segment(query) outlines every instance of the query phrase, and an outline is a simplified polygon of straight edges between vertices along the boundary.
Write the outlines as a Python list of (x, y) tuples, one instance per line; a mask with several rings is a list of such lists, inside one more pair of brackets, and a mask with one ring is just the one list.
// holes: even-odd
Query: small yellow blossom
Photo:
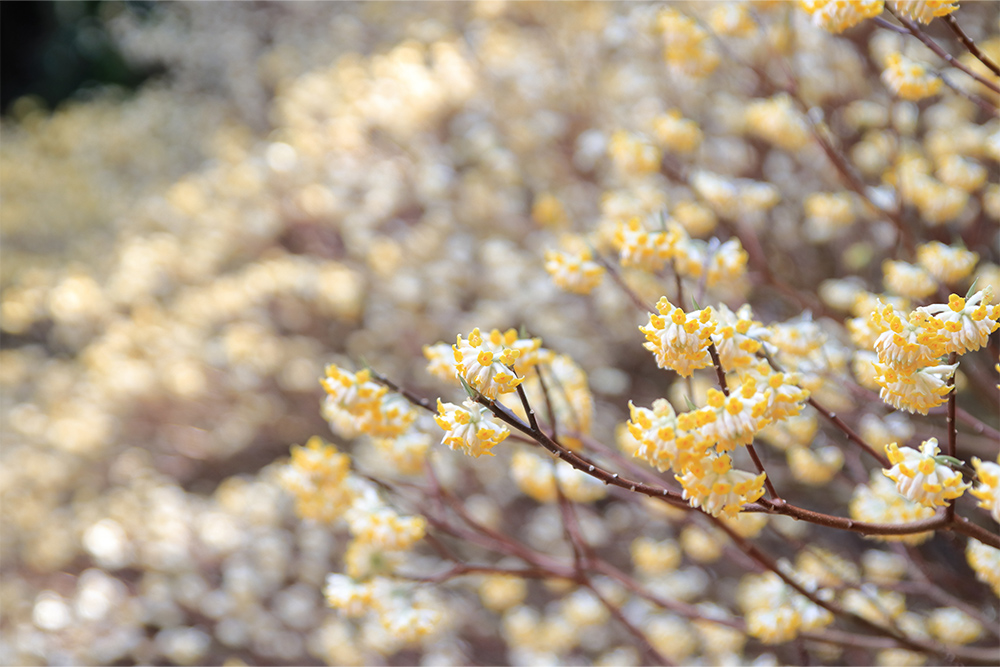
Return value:
[(975, 268), (979, 258), (979, 254), (962, 248), (954, 247), (935, 241), (917, 246), (917, 260), (920, 266), (930, 273), (939, 282), (950, 285), (960, 282), (969, 276)]
[(685, 154), (694, 151), (701, 144), (703, 136), (698, 124), (692, 120), (683, 118), (679, 109), (672, 109), (653, 120), (653, 131), (657, 140), (669, 151)]
[(399, 436), (406, 432), (417, 416), (416, 409), (401, 395), (394, 393), (382, 395), (373, 407), (357, 414), (354, 420), (354, 425), (357, 430), (371, 436), (381, 438), (390, 438)]
[(979, 500), (978, 506), (988, 510), (994, 520), (1000, 523), (1000, 464), (1000, 456), (998, 456), (998, 463), (984, 462), (974, 456), (971, 461), (977, 473), (978, 484), (969, 492)]
[(913, 265), (902, 261), (884, 260), (882, 267), (886, 287), (892, 292), (913, 299), (922, 299), (931, 295), (937, 290), (937, 284), (932, 275), (922, 267)]
[(907, 559), (902, 555), (886, 551), (868, 550), (862, 556), (862, 561), (865, 579), (878, 584), (891, 584), (900, 581), (906, 574), (908, 567)]
[(527, 593), (527, 586), (524, 579), (515, 575), (503, 574), (492, 574), (483, 578), (478, 590), (481, 601), (486, 608), (496, 612), (500, 612), (519, 604), (523, 601)]
[(608, 150), (614, 164), (622, 173), (630, 175), (640, 175), (659, 171), (661, 157), (659, 149), (642, 136), (622, 130), (618, 130), (612, 134), (608, 146)]
[(686, 313), (681, 309), (673, 306), (665, 297), (661, 297), (657, 304), (658, 314), (650, 314), (648, 324), (639, 328), (645, 335), (647, 340), (644, 347), (654, 353), (659, 367), (672, 369), (684, 377), (689, 377), (695, 370), (711, 365), (711, 359), (708, 349), (715, 326), (713, 321), (711, 308)]
[[(896, 486), (879, 471), (873, 471), (869, 484), (857, 486), (849, 504), (849, 515), (853, 520), (874, 523), (909, 523), (934, 516), (934, 509), (909, 500), (897, 492)], [(924, 532), (902, 535), (873, 535), (868, 538), (883, 541), (897, 541), (909, 544), (919, 544), (929, 539), (933, 534), (932, 530)]]
[(638, 537), (631, 543), (630, 550), (632, 560), (639, 572), (648, 575), (659, 574), (674, 570), (681, 564), (681, 552), (675, 540), (657, 541), (647, 537)]
[(989, 335), (1000, 326), (1000, 304), (992, 305), (993, 291), (989, 286), (975, 294), (967, 300), (955, 294), (950, 295), (948, 304), (933, 304), (917, 310), (931, 316), (939, 326), (938, 333), (943, 346), (943, 353), (956, 353), (960, 355), (977, 350), (986, 345)]
[(753, 319), (753, 314), (749, 304), (744, 304), (734, 313), (724, 304), (720, 304), (718, 308), (713, 309), (713, 318), (717, 324), (712, 335), (723, 369), (727, 372), (745, 368), (756, 361), (755, 355), (761, 348), (768, 335), (768, 331), (760, 322)]
[(568, 218), (565, 208), (559, 198), (550, 193), (543, 193), (536, 198), (532, 207), (532, 217), (535, 222), (544, 227), (557, 228), (563, 227), (567, 224)]
[(296, 514), (302, 518), (331, 522), (341, 517), (350, 506), (356, 495), (356, 489), (349, 483), (350, 469), (350, 456), (339, 452), (335, 446), (324, 442), (317, 436), (313, 436), (304, 446), (292, 446), (291, 451), (291, 462), (280, 472), (281, 485), (296, 497)]
[(697, 237), (704, 236), (712, 232), (718, 226), (718, 220), (714, 212), (709, 208), (696, 202), (686, 200), (678, 203), (672, 211), (672, 216), (685, 230), (689, 235)]
[(880, 15), (884, 8), (884, 0), (800, 0), (800, 6), (811, 15), (814, 24), (823, 28), (829, 32), (836, 34), (856, 25), (865, 19)]
[(568, 500), (577, 503), (588, 503), (603, 499), (607, 496), (607, 485), (603, 484), (600, 480), (577, 469), (565, 462), (560, 461), (556, 466), (555, 475), (561, 491)]
[(416, 475), (423, 471), (426, 453), (430, 446), (431, 440), (430, 436), (418, 430), (411, 429), (396, 437), (375, 439), (374, 444), (381, 457), (392, 465), (401, 475)]
[(458, 371), (468, 384), (488, 398), (494, 399), (500, 394), (511, 392), (523, 381), (511, 369), (522, 352), (514, 347), (518, 334), (512, 328), (503, 334), (494, 328), (485, 338), (477, 327), (469, 335), (468, 340), (459, 335), (453, 348), (456, 367)]
[(844, 592), (843, 603), (845, 609), (874, 623), (884, 625), (899, 617), (906, 612), (906, 601), (904, 595), (892, 591), (880, 590), (869, 590), (866, 586), (865, 590), (853, 589)]
[(871, 321), (880, 331), (874, 346), (879, 361), (903, 373), (909, 373), (921, 367), (933, 365), (946, 353), (940, 327), (927, 313), (915, 311), (905, 320), (896, 313), (892, 305), (883, 304), (871, 312)]
[(764, 473), (755, 476), (750, 473), (732, 469), (732, 459), (726, 454), (707, 457), (701, 461), (694, 462), (689, 465), (683, 475), (675, 475), (676, 479), (682, 484), (684, 491), (683, 495), (692, 507), (700, 507), (714, 516), (724, 515), (733, 516), (739, 512), (743, 504), (753, 502), (764, 494)]
[(945, 607), (933, 610), (927, 620), (928, 629), (937, 640), (947, 644), (966, 644), (976, 641), (983, 634), (983, 626), (973, 617), (956, 607)]
[[(709, 529), (693, 523), (684, 527), (679, 536), (679, 541), (685, 555), (694, 562), (705, 564), (717, 561), (722, 555), (726, 538), (722, 531), (715, 529)], [(676, 574), (683, 577), (684, 571), (680, 571)]]
[(950, 14), (958, 9), (958, 0), (889, 0), (890, 7), (903, 17), (928, 25), (934, 18)]
[(383, 505), (371, 508), (353, 508), (346, 514), (352, 535), (358, 540), (369, 543), (387, 551), (404, 551), (423, 538), (426, 531), (426, 519), (421, 516), (401, 516), (388, 506)]
[(484, 454), (493, 456), (491, 449), (509, 436), (509, 430), (506, 425), (493, 421), (492, 416), (487, 408), (469, 399), (464, 402), (462, 407), (449, 403), (443, 403), (438, 399), (438, 415), (434, 417), (438, 425), (446, 432), (441, 443), (448, 445), (451, 449), (462, 452), (477, 458)]
[(323, 591), (328, 605), (333, 608), (338, 610), (345, 616), (349, 618), (358, 618), (371, 610), (374, 580), (364, 583), (360, 583), (341, 573), (332, 573), (327, 575), (326, 584)]
[(767, 415), (770, 395), (765, 392), (757, 393), (756, 382), (752, 377), (747, 377), (741, 385), (726, 396), (720, 391), (713, 388), (708, 390), (707, 405), (695, 412), (702, 436), (714, 445), (718, 452), (729, 451), (739, 446), (751, 443), (758, 432), (772, 420)]
[(786, 454), (788, 465), (793, 477), (801, 483), (812, 486), (821, 486), (829, 482), (843, 466), (844, 460), (843, 451), (838, 447), (830, 445), (814, 450), (807, 447), (793, 447), (787, 450)]
[(366, 369), (353, 373), (345, 370), (334, 364), (330, 364), (325, 371), (326, 377), (321, 379), (320, 383), (338, 407), (355, 415), (360, 414), (370, 409), (375, 408), (380, 398), (387, 392), (386, 388), (372, 381), (370, 371)]
[(756, 609), (746, 614), (747, 630), (749, 635), (758, 639), (765, 644), (778, 644), (787, 642), (797, 637), (801, 624), (801, 618), (799, 614), (794, 608), (787, 606), (782, 606), (774, 609)]
[(935, 437), (923, 442), (919, 451), (908, 447), (901, 449), (894, 443), (887, 445), (885, 451), (893, 467), (882, 472), (889, 478), (895, 481), (899, 493), (911, 500), (927, 507), (947, 506), (951, 500), (961, 496), (970, 485), (962, 482), (962, 474), (940, 463), (933, 458), (941, 452)]
[(657, 25), (663, 36), (664, 42), (664, 58), (670, 68), (677, 73), (696, 78), (704, 77), (712, 73), (719, 64), (720, 59), (711, 43), (709, 34), (693, 19), (671, 8), (660, 11), (657, 17)]
[(627, 423), (628, 432), (639, 444), (633, 455), (644, 460), (661, 471), (671, 468), (677, 471), (683, 471), (690, 462), (700, 459), (704, 454), (709, 444), (697, 429), (700, 425), (695, 416), (689, 413), (677, 416), (667, 399), (657, 399), (650, 409), (637, 407), (629, 402), (631, 418)]
[(757, 25), (750, 13), (748, 4), (740, 2), (727, 2), (713, 8), (709, 15), (708, 21), (713, 31), (720, 35), (732, 37), (749, 37), (757, 33)]
[(692, 175), (690, 179), (691, 186), (701, 199), (707, 203), (716, 213), (724, 218), (733, 218), (738, 214), (740, 201), (740, 190), (732, 180), (721, 175), (703, 170), (697, 170)]
[(906, 410), (912, 413), (927, 414), (928, 410), (946, 402), (947, 396), (954, 388), (947, 383), (957, 368), (959, 364), (932, 366), (921, 368), (911, 372), (899, 371), (891, 367), (876, 363), (873, 365), (876, 371), (875, 380), (880, 387), (880, 398), (896, 409)]
[(910, 59), (900, 53), (891, 53), (886, 60), (886, 68), (883, 72), (882, 79), (885, 84), (894, 94), (903, 99), (914, 101), (929, 97), (938, 93), (943, 85), (941, 78), (927, 70), (926, 66)]
[(849, 228), (857, 220), (857, 214), (852, 196), (845, 192), (827, 193), (817, 192), (809, 195), (804, 202), (804, 210), (806, 217), (806, 229), (809, 239), (814, 242), (827, 241)]
[(968, 192), (972, 192), (978, 189), (986, 182), (987, 172), (985, 168), (973, 159), (953, 154), (950, 154), (942, 158), (936, 171), (937, 177), (945, 184)]
[(538, 502), (545, 503), (555, 502), (558, 497), (554, 467), (551, 461), (526, 451), (516, 451), (511, 460), (511, 474), (521, 491)]
[(769, 99), (755, 100), (748, 105), (744, 112), (745, 118), (745, 126), (749, 133), (787, 150), (796, 151), (810, 144), (812, 140), (812, 134), (808, 121), (794, 106), (791, 97), (786, 94), (780, 94)]
[(425, 345), (422, 350), (425, 357), (428, 361), (427, 370), (431, 375), (441, 380), (453, 382), (457, 379), (458, 371), (452, 346), (446, 343), (438, 343), (434, 345)]
[(620, 223), (615, 235), (614, 242), (619, 249), (620, 261), (623, 267), (635, 267), (650, 271), (657, 271), (662, 268), (671, 255), (671, 244), (666, 231), (648, 231), (638, 218), (632, 218), (627, 221)]
[(966, 559), (980, 580), (990, 585), (995, 595), (1000, 596), (1000, 550), (973, 539), (969, 539), (966, 550)]
[[(724, 242), (712, 252), (710, 244), (709, 251), (710, 258), (707, 264), (706, 286), (710, 287), (733, 284), (743, 280), (745, 276), (748, 259), (748, 255), (737, 238), (733, 237)], [(678, 249), (678, 255), (682, 252)]]
[(592, 252), (587, 248), (583, 248), (579, 253), (569, 252), (547, 251), (545, 255), (545, 269), (552, 277), (554, 281), (561, 289), (578, 294), (588, 294), (601, 283), (605, 272), (604, 267), (592, 260)]

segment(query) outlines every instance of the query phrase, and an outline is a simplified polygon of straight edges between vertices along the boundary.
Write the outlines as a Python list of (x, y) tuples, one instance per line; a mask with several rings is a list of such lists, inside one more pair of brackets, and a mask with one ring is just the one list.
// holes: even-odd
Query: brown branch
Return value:
[(906, 18), (898, 15), (886, 4), (885, 11), (891, 14), (915, 37), (929, 49), (953, 67), (960, 70), (980, 83), (995, 93), (1000, 94), (1000, 88), (981, 75), (975, 72), (959, 61), (955, 57), (948, 53), (913, 22)]
[(962, 29), (953, 15), (949, 14), (942, 18), (959, 40), (967, 49), (970, 53), (982, 63), (996, 75), (1000, 77), (1000, 68), (987, 56), (982, 52), (970, 37)]

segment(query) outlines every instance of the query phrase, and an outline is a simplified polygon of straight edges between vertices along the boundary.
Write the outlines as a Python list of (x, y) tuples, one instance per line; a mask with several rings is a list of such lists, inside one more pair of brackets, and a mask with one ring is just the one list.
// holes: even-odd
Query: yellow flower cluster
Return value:
[(832, 33), (840, 33), (847, 29), (856, 25), (865, 19), (877, 16), (883, 12), (884, 6), (884, 0), (799, 0), (800, 5), (812, 18), (814, 24)]
[(688, 313), (670, 303), (666, 297), (661, 297), (656, 306), (659, 314), (650, 314), (648, 324), (639, 328), (648, 341), (643, 346), (653, 353), (660, 368), (668, 368), (687, 378), (696, 370), (711, 365), (711, 360), (708, 349), (716, 325), (712, 318), (712, 309), (708, 308)]
[(339, 452), (334, 445), (324, 443), (320, 437), (314, 436), (303, 446), (294, 446), (291, 450), (291, 461), (288, 467), (283, 469), (281, 478), (284, 488), (295, 497), (297, 514), (301, 517), (331, 523), (342, 516), (353, 501), (354, 493), (348, 482), (350, 471), (350, 456)]
[(659, 169), (661, 156), (658, 148), (642, 136), (622, 130), (618, 130), (612, 136), (608, 144), (608, 152), (615, 166), (625, 175), (640, 175), (654, 172)]
[(688, 500), (692, 507), (700, 507), (713, 516), (725, 515), (732, 517), (736, 515), (744, 503), (753, 502), (764, 494), (763, 482), (766, 474), (754, 475), (745, 471), (733, 470), (731, 457), (727, 454), (708, 456), (690, 463), (685, 469), (683, 474), (675, 476), (683, 487), (684, 498)]
[(903, 99), (914, 101), (926, 98), (938, 93), (943, 85), (942, 79), (929, 71), (924, 65), (908, 58), (900, 53), (894, 53), (887, 56), (886, 67), (881, 78), (886, 85), (894, 94)]
[(366, 581), (360, 582), (342, 574), (334, 573), (327, 576), (324, 592), (327, 603), (348, 618), (362, 618), (368, 616), (374, 618), (388, 635), (391, 643), (404, 646), (418, 642), (433, 635), (441, 626), (447, 614), (442, 602), (425, 588), (417, 588), (412, 584), (377, 576)]
[(640, 219), (635, 217), (620, 223), (616, 231), (614, 239), (615, 244), (619, 249), (620, 262), (622, 266), (639, 268), (652, 272), (660, 270), (672, 254), (671, 237), (665, 229), (650, 231)]
[(530, 346), (530, 341), (526, 341), (517, 347), (513, 347), (518, 343), (517, 332), (511, 329), (504, 333), (494, 329), (484, 339), (479, 329), (475, 327), (466, 340), (459, 334), (456, 343), (453, 347), (456, 369), (469, 385), (490, 399), (495, 399), (498, 395), (514, 391), (524, 378), (517, 377), (513, 367), (521, 354), (525, 343)]
[(713, 49), (708, 32), (701, 27), (696, 20), (673, 9), (665, 9), (660, 11), (657, 17), (657, 26), (661, 33), (664, 41), (664, 59), (673, 71), (694, 78), (701, 78), (709, 75), (715, 70), (721, 59)]
[(777, 644), (789, 641), (802, 633), (821, 629), (833, 623), (833, 615), (795, 591), (772, 572), (758, 575), (748, 575), (743, 578), (737, 590), (737, 600), (745, 615), (748, 633), (767, 644)]
[(889, 0), (890, 7), (900, 15), (923, 24), (929, 24), (934, 18), (944, 16), (952, 13), (958, 9), (958, 0)]
[(334, 429), (348, 437), (361, 433), (380, 438), (394, 438), (404, 434), (416, 418), (415, 409), (398, 394), (388, 393), (386, 388), (372, 381), (370, 373), (366, 368), (353, 374), (332, 363), (326, 369), (326, 377), (319, 380), (327, 393), (322, 412)]
[(509, 430), (506, 425), (496, 422), (487, 408), (467, 398), (462, 407), (451, 403), (443, 403), (438, 399), (438, 415), (434, 418), (439, 427), (446, 432), (441, 442), (453, 450), (462, 452), (470, 456), (478, 457), (484, 454), (492, 456), (491, 449), (509, 436)]
[(600, 284), (603, 278), (605, 271), (604, 267), (593, 261), (591, 251), (585, 247), (578, 252), (569, 252), (547, 251), (545, 257), (545, 267), (557, 285), (566, 291), (578, 294), (588, 294)]
[(1000, 550), (973, 539), (969, 539), (966, 550), (966, 559), (980, 580), (989, 584), (995, 595), (1000, 596)]
[(939, 363), (943, 356), (953, 353), (960, 355), (976, 350), (986, 344), (988, 336), (1000, 326), (1000, 306), (991, 305), (993, 290), (989, 287), (978, 292), (967, 300), (952, 293), (947, 304), (934, 304), (916, 309), (904, 321), (891, 305), (886, 304), (872, 311), (871, 321), (879, 334), (873, 346), (879, 360), (874, 365), (881, 398), (894, 407), (924, 414), (931, 408), (944, 402), (951, 388), (947, 382), (958, 366)]
[(552, 503), (556, 501), (560, 492), (570, 501), (578, 503), (594, 502), (607, 496), (607, 487), (598, 480), (561, 461), (555, 462), (527, 451), (518, 451), (512, 456), (510, 468), (511, 475), (520, 490), (528, 496), (541, 503)]
[(989, 511), (994, 521), (1000, 522), (1000, 464), (1000, 455), (998, 455), (998, 463), (984, 462), (975, 456), (971, 459), (978, 478), (978, 484), (969, 492), (979, 499), (979, 506)]
[(896, 482), (896, 487), (900, 494), (912, 501), (931, 508), (948, 505), (950, 501), (960, 497), (971, 484), (962, 484), (962, 474), (937, 461), (934, 457), (940, 453), (937, 440), (933, 437), (922, 443), (919, 451), (908, 447), (901, 449), (893, 442), (884, 448), (893, 468), (883, 471), (884, 475)]
[(656, 138), (668, 151), (684, 154), (691, 153), (699, 147), (703, 139), (703, 135), (697, 123), (692, 120), (683, 117), (680, 109), (672, 109), (654, 119), (653, 124), (653, 131)]
[[(870, 484), (857, 486), (849, 504), (849, 512), (852, 519), (865, 522), (894, 524), (899, 523), (908, 523), (931, 517), (934, 513), (933, 509), (908, 499), (898, 492), (896, 486), (879, 471), (872, 471)], [(870, 538), (883, 541), (897, 541), (909, 544), (920, 544), (933, 536), (933, 531), (903, 535), (877, 535)]]
[(795, 107), (790, 96), (786, 94), (780, 94), (771, 98), (755, 101), (745, 109), (745, 126), (748, 132), (777, 146), (790, 151), (797, 151), (812, 142), (812, 135), (808, 121)]
[(817, 192), (809, 195), (805, 200), (803, 206), (806, 217), (805, 221), (807, 237), (814, 242), (826, 242), (843, 234), (854, 224), (857, 218), (857, 214), (852, 195), (846, 192), (825, 193)]

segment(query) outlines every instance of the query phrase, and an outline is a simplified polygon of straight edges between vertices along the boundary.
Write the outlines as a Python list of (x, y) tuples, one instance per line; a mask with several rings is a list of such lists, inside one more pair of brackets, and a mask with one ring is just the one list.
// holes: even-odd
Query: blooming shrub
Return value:
[(142, 22), (126, 12), (108, 20), (131, 59), (166, 63), (172, 79), (122, 100), (108, 94), (47, 113), (25, 99), (3, 123), (0, 294), (3, 473), (0, 496), (4, 662), (16, 663), (641, 664), (988, 664), (996, 660), (1000, 554), (1000, 433), (997, 380), (1000, 271), (998, 267), (1000, 40), (986, 3), (814, 0), (792, 3), (535, 3), (181, 4), (158, 8)]

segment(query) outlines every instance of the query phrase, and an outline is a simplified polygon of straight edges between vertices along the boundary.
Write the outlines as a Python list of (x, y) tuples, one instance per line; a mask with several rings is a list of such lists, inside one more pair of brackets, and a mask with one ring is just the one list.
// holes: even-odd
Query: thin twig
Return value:
[(953, 15), (949, 14), (942, 17), (944, 22), (948, 25), (959, 40), (967, 49), (970, 53), (982, 63), (996, 75), (1000, 77), (1000, 68), (987, 56), (982, 52), (970, 37), (964, 32)]
[(896, 14), (889, 5), (885, 5), (885, 11), (891, 14), (915, 37), (929, 49), (949, 64), (965, 73), (995, 93), (1000, 94), (1000, 87), (969, 68), (947, 52), (913, 22)]

